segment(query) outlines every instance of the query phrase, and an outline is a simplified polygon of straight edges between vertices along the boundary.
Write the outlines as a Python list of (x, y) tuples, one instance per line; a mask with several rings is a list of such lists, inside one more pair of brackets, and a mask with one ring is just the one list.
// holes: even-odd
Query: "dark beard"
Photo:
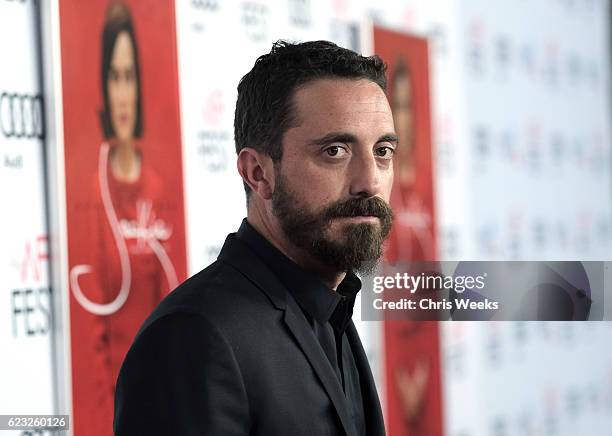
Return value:
[[(296, 205), (300, 204), (293, 194), (289, 191), (284, 177), (280, 174), (275, 181), (275, 189), (272, 196), (273, 213), (277, 217), (288, 240), (324, 264), (340, 271), (354, 270), (363, 273), (370, 273), (374, 270), (383, 250), (383, 243), (390, 231), (393, 218), (392, 210), (388, 204), (378, 197), (358, 198), (337, 202), (327, 207), (322, 212), (314, 213)], [(325, 234), (334, 218), (364, 216), (377, 216), (380, 220), (380, 225), (367, 223), (346, 224), (337, 241), (328, 239)]]

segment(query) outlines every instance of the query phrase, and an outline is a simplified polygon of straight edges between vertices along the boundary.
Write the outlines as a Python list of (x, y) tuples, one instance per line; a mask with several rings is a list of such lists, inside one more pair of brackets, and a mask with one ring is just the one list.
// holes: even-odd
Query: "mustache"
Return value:
[(393, 218), (393, 213), (391, 207), (385, 201), (378, 197), (370, 197), (368, 198), (357, 198), (339, 202), (327, 208), (324, 213), (325, 219), (346, 217), (367, 216), (373, 216), (385, 221)]

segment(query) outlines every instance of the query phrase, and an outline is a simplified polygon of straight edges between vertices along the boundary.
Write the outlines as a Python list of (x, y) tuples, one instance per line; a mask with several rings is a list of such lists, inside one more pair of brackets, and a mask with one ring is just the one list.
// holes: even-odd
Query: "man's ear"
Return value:
[(274, 167), (272, 159), (267, 155), (251, 147), (246, 147), (240, 150), (237, 159), (237, 168), (240, 175), (244, 181), (256, 195), (259, 195), (262, 199), (267, 200), (271, 199), (274, 186)]

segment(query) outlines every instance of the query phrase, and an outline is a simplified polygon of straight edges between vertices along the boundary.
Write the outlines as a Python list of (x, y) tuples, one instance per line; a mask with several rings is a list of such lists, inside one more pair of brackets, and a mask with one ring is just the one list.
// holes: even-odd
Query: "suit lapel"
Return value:
[(358, 334), (353, 322), (351, 321), (348, 326), (346, 332), (348, 341), (352, 350), (359, 374), (364, 408), (365, 419), (367, 430), (367, 434), (371, 436), (385, 436), (384, 422), (379, 399), (375, 384), (367, 358)]
[(285, 310), (287, 297), (288, 293), (276, 277), (253, 251), (244, 243), (237, 238), (235, 234), (230, 234), (226, 239), (218, 258), (220, 260), (229, 264), (250, 281), (268, 297), (274, 307), (280, 310)]
[(228, 263), (245, 276), (263, 292), (277, 309), (284, 311), (284, 321), (302, 350), (317, 375), (335, 408), (347, 435), (355, 434), (354, 426), (350, 419), (345, 396), (340, 383), (334, 371), (297, 303), (276, 277), (251, 249), (231, 233), (227, 239), (219, 256), (220, 260)]
[(340, 418), (346, 434), (355, 434), (354, 425), (350, 419), (345, 396), (340, 383), (334, 371), (306, 320), (298, 307), (296, 302), (291, 299), (285, 312), (284, 320), (290, 330), (306, 356), (326, 391), (334, 406)]

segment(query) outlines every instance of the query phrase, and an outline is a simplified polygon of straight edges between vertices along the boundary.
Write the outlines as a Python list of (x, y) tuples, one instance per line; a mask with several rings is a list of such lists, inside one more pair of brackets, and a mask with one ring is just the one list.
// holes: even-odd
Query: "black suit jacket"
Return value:
[[(185, 282), (164, 299), (142, 326), (122, 365), (116, 386), (114, 428), (116, 435), (264, 435), (268, 436), (329, 435), (354, 435), (356, 431), (350, 417), (341, 385), (299, 306), (289, 292), (251, 249), (234, 234), (230, 233), (216, 262)], [(368, 362), (352, 320), (346, 332), (359, 372), (368, 435), (381, 436), (385, 434), (380, 404)]]

